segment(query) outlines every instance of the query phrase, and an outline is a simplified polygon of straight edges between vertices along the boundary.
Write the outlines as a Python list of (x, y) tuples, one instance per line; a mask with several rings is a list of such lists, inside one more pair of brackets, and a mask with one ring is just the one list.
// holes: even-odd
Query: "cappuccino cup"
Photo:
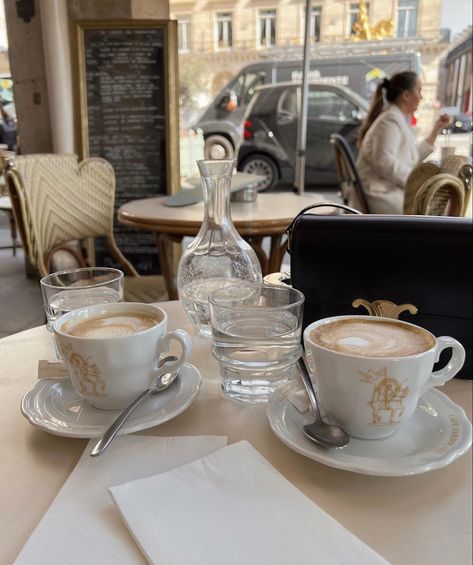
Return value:
[[(167, 333), (167, 314), (163, 309), (147, 304), (121, 302), (84, 307), (65, 314), (55, 321), (53, 329), (61, 356), (68, 370), (72, 385), (76, 392), (94, 408), (106, 410), (121, 410), (127, 406), (142, 392), (149, 388), (158, 377), (165, 373), (176, 371), (185, 361), (191, 350), (191, 340), (186, 331), (180, 329)], [(168, 351), (172, 340), (179, 341), (181, 348), (181, 354), (178, 360), (165, 363), (158, 368), (159, 355)]]
[[(351, 315), (331, 317), (313, 322), (304, 330), (304, 341), (308, 364), (321, 408), (352, 436), (364, 439), (379, 439), (391, 435), (412, 416), (422, 395), (430, 388), (443, 385), (457, 374), (465, 361), (465, 349), (455, 338), (443, 336), (437, 338), (425, 329), (407, 322), (380, 317)], [(431, 372), (443, 349), (452, 348), (452, 355), (446, 366), (438, 371)]]

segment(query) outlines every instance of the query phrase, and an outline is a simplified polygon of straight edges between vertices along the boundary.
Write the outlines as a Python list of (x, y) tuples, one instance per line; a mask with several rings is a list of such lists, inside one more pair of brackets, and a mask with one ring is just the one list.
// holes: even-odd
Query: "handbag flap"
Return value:
[(330, 303), (337, 305), (351, 305), (355, 299), (361, 298), (371, 302), (380, 299), (389, 300), (397, 304), (410, 303), (415, 305), (421, 314), (465, 318), (472, 318), (471, 288), (472, 284), (472, 223), (465, 218), (400, 216), (326, 216), (304, 215), (299, 217), (294, 226), (292, 235), (291, 278), (293, 286), (302, 291), (311, 302)]

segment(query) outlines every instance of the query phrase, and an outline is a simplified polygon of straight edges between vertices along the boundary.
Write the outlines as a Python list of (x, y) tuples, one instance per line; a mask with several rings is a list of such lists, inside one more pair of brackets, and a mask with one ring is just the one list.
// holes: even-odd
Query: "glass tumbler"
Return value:
[[(47, 320), (47, 329), (52, 333), (52, 327), (57, 318), (66, 313), (81, 307), (107, 303), (114, 303), (123, 301), (124, 275), (122, 271), (117, 269), (104, 267), (84, 267), (59, 271), (41, 278), (40, 283)], [(56, 348), (57, 359), (61, 358)]]
[(220, 365), (221, 387), (224, 395), (230, 399), (252, 404), (265, 403), (274, 389), (293, 377), (295, 363), (302, 353), (301, 334), (304, 297), (299, 290), (280, 285), (252, 284), (241, 283), (214, 291), (209, 296), (210, 312), (212, 332), (212, 353)]

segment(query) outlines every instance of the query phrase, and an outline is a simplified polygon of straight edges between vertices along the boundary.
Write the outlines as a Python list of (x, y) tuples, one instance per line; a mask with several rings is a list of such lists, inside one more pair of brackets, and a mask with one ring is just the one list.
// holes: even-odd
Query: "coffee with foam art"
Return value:
[(435, 344), (433, 337), (427, 332), (418, 327), (411, 326), (393, 321), (358, 319), (352, 318), (339, 320), (318, 326), (309, 334), (309, 338), (316, 344), (325, 348), (344, 354), (361, 356), (385, 358), (390, 357), (400, 357), (418, 354), (431, 349)]
[(101, 338), (120, 337), (127, 336), (141, 332), (151, 328), (160, 323), (161, 319), (160, 317), (138, 312), (125, 312), (114, 314), (109, 314), (86, 319), (79, 322), (67, 321), (61, 328), (63, 332), (73, 337), (92, 338)]
[[(190, 337), (184, 330), (178, 329), (167, 332), (168, 317), (164, 310), (150, 304), (117, 302), (83, 307), (65, 314), (55, 321), (53, 328), (55, 336), (62, 359), (67, 368), (72, 386), (76, 393), (96, 409), (111, 410), (121, 410), (126, 407), (165, 373), (174, 373), (185, 363), (192, 346)], [(172, 359), (161, 365), (160, 358), (173, 347), (172, 342), (178, 342), (180, 352)]]
[[(317, 398), (323, 410), (351, 436), (367, 440), (386, 438), (406, 424), (417, 408), (419, 400), (426, 391), (435, 386), (441, 386), (456, 375), (461, 368), (465, 358), (464, 347), (456, 340), (448, 336), (436, 337), (425, 329), (408, 322), (380, 317), (347, 315), (322, 319), (309, 324), (304, 331), (304, 342), (309, 369), (317, 391)], [(432, 371), (442, 351), (451, 350), (449, 362), (442, 368)]]

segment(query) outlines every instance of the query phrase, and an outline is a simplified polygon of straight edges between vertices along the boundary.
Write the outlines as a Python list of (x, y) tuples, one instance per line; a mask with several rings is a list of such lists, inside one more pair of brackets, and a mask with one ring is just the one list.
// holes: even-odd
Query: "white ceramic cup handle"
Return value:
[(174, 372), (185, 363), (192, 349), (192, 343), (190, 335), (185, 330), (178, 329), (168, 333), (162, 337), (159, 343), (159, 350), (161, 353), (170, 350), (170, 342), (174, 339), (180, 342), (182, 350), (179, 358), (175, 361), (165, 363), (155, 370), (155, 377), (158, 377), (168, 372)]
[(441, 352), (447, 348), (452, 348), (452, 355), (449, 361), (445, 367), (437, 371), (433, 372), (424, 387), (423, 392), (433, 387), (443, 385), (457, 374), (463, 366), (465, 358), (465, 351), (463, 346), (454, 338), (446, 336), (437, 337), (437, 342), (435, 356), (435, 362), (438, 362)]

